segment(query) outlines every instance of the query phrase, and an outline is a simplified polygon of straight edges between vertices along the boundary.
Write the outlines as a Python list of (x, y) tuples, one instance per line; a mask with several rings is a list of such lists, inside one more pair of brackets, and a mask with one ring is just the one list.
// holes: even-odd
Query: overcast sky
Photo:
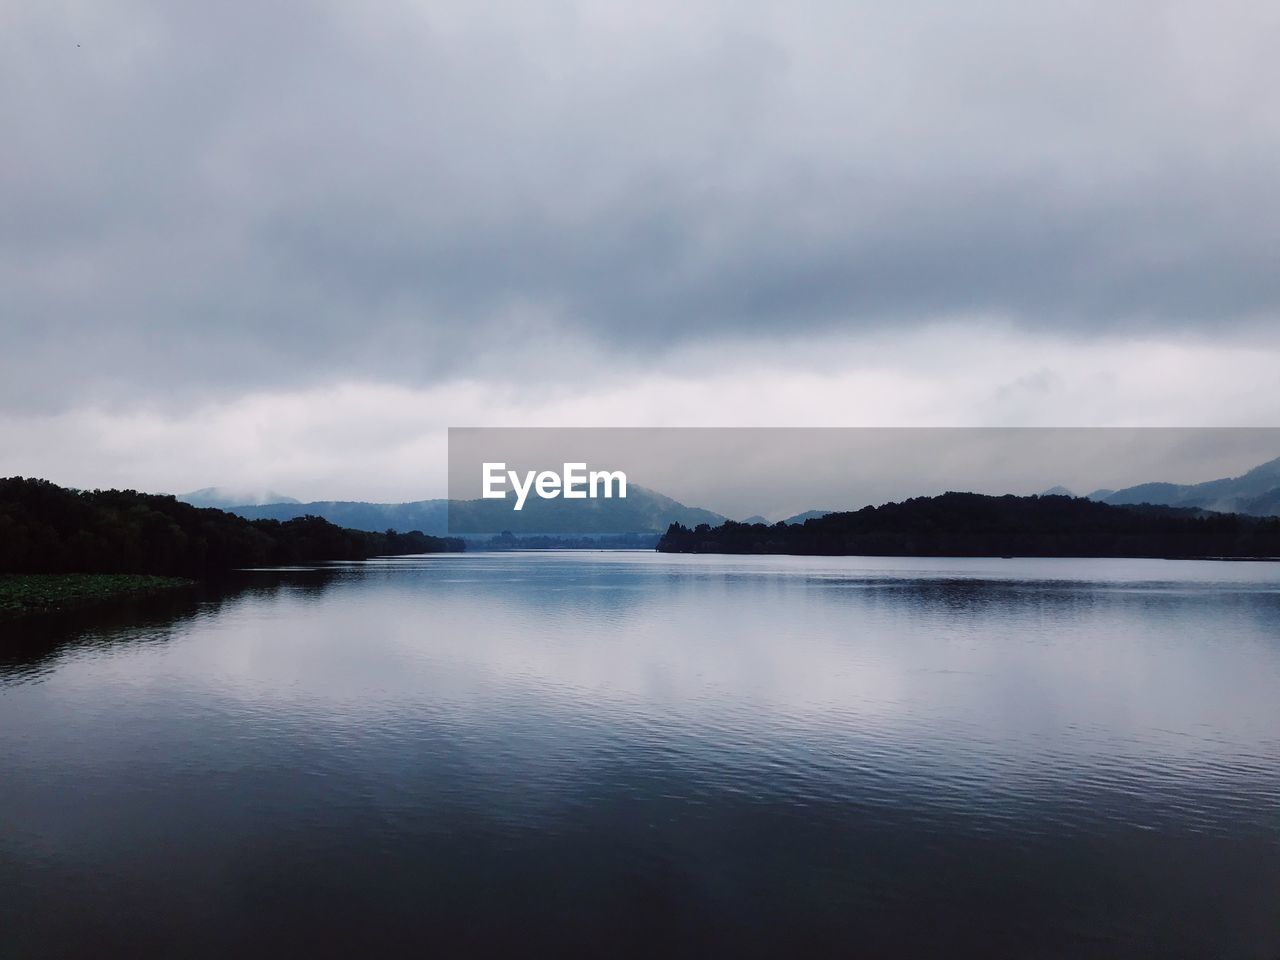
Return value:
[(443, 494), (447, 425), (1280, 425), (1280, 6), (1270, 2), (789, 2), (254, 2), (14, 0), (0, 9), (0, 470), (81, 486), (273, 488), (300, 498), (418, 499)]

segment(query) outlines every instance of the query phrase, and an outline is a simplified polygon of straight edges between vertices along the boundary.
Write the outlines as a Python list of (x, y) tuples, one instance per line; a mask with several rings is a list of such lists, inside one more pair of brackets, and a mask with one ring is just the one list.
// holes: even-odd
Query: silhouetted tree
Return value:
[(673, 523), (660, 540), (657, 549), (664, 552), (747, 553), (817, 555), (1115, 557), (1280, 557), (1280, 518), (1262, 518), (1149, 505), (1117, 506), (1066, 496), (999, 497), (968, 493), (949, 493), (808, 519), (802, 524), (746, 524), (729, 521), (712, 529), (703, 523), (692, 529)]
[(308, 516), (287, 521), (249, 520), (212, 508), (197, 508), (168, 496), (143, 494), (132, 490), (72, 491), (43, 480), (16, 477), (0, 479), (0, 573), (99, 572), (199, 576), (236, 567), (314, 562), (335, 559), (363, 559), (371, 556), (463, 550), (462, 540), (428, 536), (416, 531), (377, 533), (340, 528), (318, 517)]

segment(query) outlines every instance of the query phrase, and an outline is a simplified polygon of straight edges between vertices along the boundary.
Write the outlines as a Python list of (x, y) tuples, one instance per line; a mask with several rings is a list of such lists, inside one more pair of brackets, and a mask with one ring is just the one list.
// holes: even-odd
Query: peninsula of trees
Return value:
[(902, 556), (1134, 557), (1169, 558), (1280, 558), (1280, 518), (1262, 518), (1158, 506), (1115, 506), (1068, 496), (991, 496), (969, 493), (947, 493), (810, 519), (801, 524), (746, 524), (729, 521), (714, 527), (704, 524), (691, 529), (674, 522), (658, 543), (658, 551), (692, 553)]
[(412, 533), (372, 532), (341, 528), (319, 517), (305, 516), (285, 521), (262, 519), (252, 521), (218, 509), (194, 507), (169, 496), (143, 494), (130, 490), (73, 491), (43, 480), (14, 477), (0, 480), (0, 574), (98, 573), (107, 574), (141, 574), (200, 578), (233, 568), (360, 559), (385, 555), (463, 550), (462, 540)]

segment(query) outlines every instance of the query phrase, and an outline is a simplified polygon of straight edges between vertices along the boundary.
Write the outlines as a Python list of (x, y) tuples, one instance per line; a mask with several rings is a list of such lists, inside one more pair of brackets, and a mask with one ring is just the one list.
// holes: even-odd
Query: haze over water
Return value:
[(22, 641), (0, 668), (0, 955), (173, 953), (254, 956), (449, 951), (567, 954), (1276, 958), (1280, 942), (1280, 564), (1147, 561), (725, 557), (582, 553), (444, 555), (255, 574), (221, 594), (104, 611), (74, 620), (5, 626)]

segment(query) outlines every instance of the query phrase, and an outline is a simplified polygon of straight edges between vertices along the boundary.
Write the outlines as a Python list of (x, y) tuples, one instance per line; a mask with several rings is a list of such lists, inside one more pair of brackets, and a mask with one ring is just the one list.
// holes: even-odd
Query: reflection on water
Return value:
[(161, 642), (186, 628), (188, 619), (211, 617), (224, 602), (241, 595), (263, 596), (285, 590), (317, 593), (341, 574), (331, 567), (310, 568), (278, 568), (269, 572), (249, 571), (227, 575), (220, 580), (164, 591), (153, 595), (131, 596), (71, 609), (2, 622), (5, 640), (0, 645), (0, 684), (21, 682), (39, 677), (53, 669), (60, 655), (70, 648), (103, 647), (118, 643)]
[(0, 954), (147, 952), (260, 955), (420, 949), (615, 954), (1277, 957), (1280, 936), (1280, 565), (1149, 561), (1051, 561), (734, 558), (580, 553), (419, 558), (263, 574), (193, 596), (48, 625), (24, 624), (0, 667), (0, 888), (13, 921), (0, 924)]

